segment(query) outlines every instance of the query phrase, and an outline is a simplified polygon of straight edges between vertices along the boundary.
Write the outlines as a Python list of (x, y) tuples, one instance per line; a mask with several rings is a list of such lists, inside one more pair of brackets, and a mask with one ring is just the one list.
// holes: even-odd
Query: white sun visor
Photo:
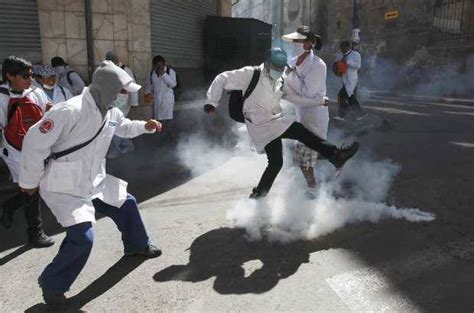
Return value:
[(308, 37), (297, 32), (293, 32), (282, 36), (282, 39), (287, 41), (302, 40), (306, 40), (307, 38)]

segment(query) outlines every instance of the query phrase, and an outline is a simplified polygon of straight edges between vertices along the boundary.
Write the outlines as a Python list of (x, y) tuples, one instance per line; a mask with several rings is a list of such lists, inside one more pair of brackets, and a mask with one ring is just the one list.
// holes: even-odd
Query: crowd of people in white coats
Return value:
[[(153, 57), (152, 70), (145, 91), (145, 100), (153, 102), (153, 117), (147, 121), (132, 120), (127, 118), (130, 108), (138, 105), (138, 92), (141, 87), (136, 81), (131, 70), (121, 62), (114, 51), (108, 51), (101, 65), (93, 73), (91, 83), (87, 86), (78, 74), (60, 57), (51, 58), (51, 64), (35, 65), (20, 57), (10, 56), (3, 61), (0, 95), (1, 154), (18, 189), (15, 195), (2, 204), (1, 223), (6, 229), (12, 226), (15, 213), (21, 207), (25, 213), (29, 243), (37, 247), (47, 247), (54, 244), (53, 239), (45, 234), (42, 223), (40, 203), (44, 203), (65, 229), (66, 235), (55, 257), (39, 276), (38, 280), (45, 303), (52, 305), (63, 305), (67, 304), (65, 295), (87, 262), (94, 240), (95, 213), (98, 212), (113, 219), (122, 235), (125, 255), (138, 255), (150, 258), (161, 256), (161, 250), (151, 242), (141, 218), (135, 198), (127, 192), (127, 183), (105, 172), (105, 157), (115, 158), (134, 149), (130, 139), (143, 134), (159, 132), (166, 128), (172, 140), (172, 123), (175, 100), (174, 92), (178, 82), (175, 70), (166, 64), (162, 56)], [(216, 110), (224, 90), (235, 92), (231, 99), (231, 117), (245, 124), (250, 138), (258, 153), (266, 153), (269, 163), (259, 182), (250, 194), (250, 198), (259, 200), (267, 195), (283, 164), (282, 139), (287, 138), (297, 141), (293, 150), (293, 156), (307, 182), (307, 197), (311, 199), (317, 186), (314, 176), (314, 164), (323, 157), (339, 169), (358, 151), (359, 144), (355, 142), (345, 147), (337, 147), (327, 140), (329, 115), (326, 91), (326, 63), (316, 55), (322, 44), (321, 38), (305, 25), (282, 37), (301, 48), (300, 54), (289, 60), (285, 50), (273, 48), (265, 53), (263, 64), (224, 72), (216, 77), (209, 88), (204, 111), (210, 115)], [(344, 83), (339, 96), (343, 102), (342, 118), (355, 111), (357, 119), (362, 115), (355, 96), (360, 58), (357, 52), (341, 45), (341, 53), (334, 67)], [(281, 98), (295, 104), (296, 118), (284, 114), (280, 105)]]

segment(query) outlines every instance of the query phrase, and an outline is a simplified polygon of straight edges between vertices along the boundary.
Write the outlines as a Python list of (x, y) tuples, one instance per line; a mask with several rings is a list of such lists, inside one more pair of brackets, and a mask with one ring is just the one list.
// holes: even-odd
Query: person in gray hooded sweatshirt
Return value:
[(67, 101), (62, 106), (55, 106), (45, 114), (42, 120), (30, 128), (24, 140), (20, 171), (20, 186), (25, 193), (32, 194), (39, 192), (61, 225), (66, 228), (66, 236), (57, 255), (45, 269), (39, 279), (45, 303), (55, 305), (65, 304), (66, 300), (64, 293), (68, 290), (85, 265), (91, 250), (94, 238), (95, 211), (113, 219), (122, 235), (125, 255), (139, 255), (152, 258), (161, 255), (161, 251), (151, 243), (140, 215), (135, 198), (126, 192), (127, 183), (105, 173), (105, 156), (114, 134), (123, 137), (130, 138), (146, 133), (161, 131), (161, 124), (155, 120), (143, 121), (132, 121), (124, 117), (122, 112), (115, 105), (117, 95), (121, 92), (136, 92), (142, 87), (135, 83), (126, 72), (109, 61), (104, 61), (98, 69), (94, 72), (91, 85), (83, 90), (82, 94)]

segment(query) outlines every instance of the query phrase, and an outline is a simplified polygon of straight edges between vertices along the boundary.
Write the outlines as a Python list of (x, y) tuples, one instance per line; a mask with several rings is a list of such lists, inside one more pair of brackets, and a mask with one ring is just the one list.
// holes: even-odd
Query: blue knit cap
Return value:
[(265, 61), (271, 65), (275, 70), (278, 70), (283, 71), (285, 67), (286, 65), (287, 67), (287, 53), (282, 49), (278, 47), (268, 50), (265, 54)]

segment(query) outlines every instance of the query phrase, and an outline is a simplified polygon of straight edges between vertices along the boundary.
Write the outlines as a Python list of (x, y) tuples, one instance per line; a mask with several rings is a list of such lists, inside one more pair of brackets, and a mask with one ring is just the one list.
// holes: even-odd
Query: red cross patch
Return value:
[(44, 120), (39, 127), (40, 132), (44, 134), (48, 133), (49, 132), (53, 129), (54, 125), (54, 122), (50, 119), (46, 119), (48, 120)]

